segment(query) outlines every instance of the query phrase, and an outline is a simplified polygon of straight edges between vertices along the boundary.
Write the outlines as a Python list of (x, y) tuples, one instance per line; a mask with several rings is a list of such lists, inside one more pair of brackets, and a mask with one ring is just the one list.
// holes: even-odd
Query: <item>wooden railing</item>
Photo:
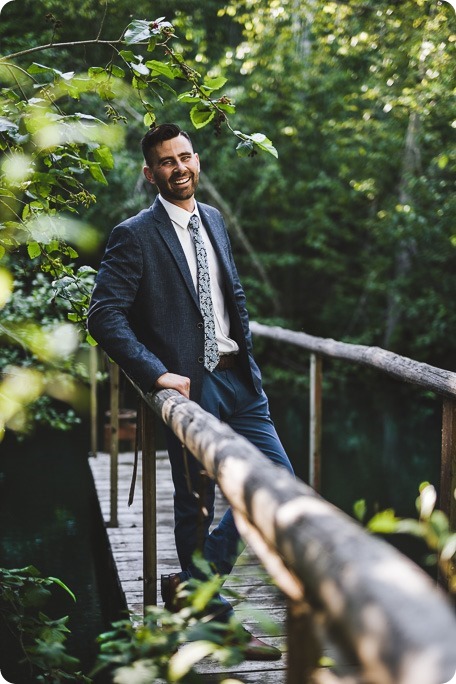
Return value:
[(294, 478), (285, 470), (274, 465), (251, 444), (193, 402), (172, 390), (163, 390), (143, 396), (145, 410), (143, 467), (144, 511), (144, 584), (145, 604), (155, 602), (156, 572), (153, 499), (154, 487), (152, 411), (161, 418), (202, 464), (209, 476), (216, 480), (232, 508), (239, 532), (256, 554), (268, 572), (287, 597), (288, 617), (287, 623), (288, 651), (287, 684), (336, 682), (335, 675), (318, 667), (323, 644), (335, 643), (348, 661), (356, 667), (357, 674), (349, 679), (355, 684), (442, 684), (449, 681), (456, 671), (456, 620), (452, 607), (441, 590), (432, 583), (428, 576), (387, 543), (366, 533), (361, 526), (322, 498), (310, 487)]
[(323, 379), (322, 358), (327, 357), (349, 361), (376, 369), (393, 378), (434, 392), (442, 397), (443, 406), (442, 419), (442, 430), (440, 492), (440, 508), (447, 514), (452, 530), (456, 528), (456, 373), (448, 371), (395, 354), (382, 348), (351, 344), (313, 336), (303, 333), (252, 322), (250, 327), (253, 334), (287, 344), (298, 346), (311, 353), (310, 387), (310, 427), (309, 482), (318, 492), (321, 467), (322, 402), (322, 383)]
[[(156, 604), (157, 573), (156, 568), (155, 472), (154, 464), (155, 442), (153, 426), (155, 413), (169, 426), (217, 482), (232, 507), (239, 531), (288, 598), (288, 684), (328, 683), (338, 681), (335, 676), (317, 667), (323, 643), (335, 642), (348, 659), (357, 665), (358, 675), (349, 680), (355, 684), (445, 684), (456, 674), (456, 617), (447, 598), (420, 569), (385, 542), (369, 535), (357, 523), (323, 499), (311, 488), (272, 464), (252, 445), (194, 403), (170, 389), (143, 396), (138, 390), (143, 402), (144, 604)], [(402, 380), (434, 391), (443, 396), (442, 479), (442, 506), (454, 523), (456, 392), (456, 374), (413, 361), (380, 349), (351, 345), (251, 323), (252, 333), (300, 346), (311, 352), (311, 426), (312, 482), (319, 480), (321, 431), (322, 356), (345, 359), (373, 367)], [(115, 398), (111, 404), (112, 435), (116, 435)], [(117, 504), (113, 501), (111, 519), (115, 520)], [(115, 482), (110, 491), (117, 497)]]

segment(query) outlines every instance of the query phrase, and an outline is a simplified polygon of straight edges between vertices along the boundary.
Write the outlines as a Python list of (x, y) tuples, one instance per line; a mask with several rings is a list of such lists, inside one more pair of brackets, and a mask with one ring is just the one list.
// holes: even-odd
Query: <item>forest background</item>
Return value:
[[(116, 223), (152, 202), (142, 177), (139, 141), (151, 121), (175, 120), (191, 132), (204, 169), (197, 198), (220, 206), (228, 223), (239, 271), (247, 294), (251, 319), (350, 342), (377, 346), (454, 371), (456, 231), (455, 72), (456, 15), (449, 3), (431, 0), (325, 2), (288, 0), (137, 1), (132, 15), (131, 2), (16, 0), (5, 5), (0, 16), (1, 55), (13, 55), (0, 65), (2, 177), (0, 250), (2, 311), (1, 332), (2, 410), (6, 429), (28, 433), (40, 420), (65, 429), (77, 424), (86, 400), (88, 345), (74, 329), (83, 320), (92, 281), (109, 232)], [(373, 411), (383, 470), (391, 477), (391, 391), (369, 373), (332, 362), (325, 375), (326, 414), (339, 411), (356, 384), (358, 398), (340, 423), (327, 426), (326, 451), (343, 441), (342, 458), (333, 464), (333, 479), (325, 494), (340, 504), (338, 473), (362, 471), (358, 486), (348, 484), (347, 502), (366, 492), (375, 477), (372, 434), (363, 434), (354, 412), (375, 394)], [(256, 340), (256, 349), (274, 409), (288, 401), (295, 409), (278, 416), (288, 450), (297, 454), (305, 448), (308, 359), (305, 353)], [(401, 467), (410, 482), (410, 503), (418, 481), (431, 476), (416, 445)], [(435, 399), (426, 395), (410, 410), (408, 433), (417, 433), (435, 413)], [(214, 111), (194, 95), (193, 69), (201, 75), (203, 94), (219, 103)], [(130, 31), (129, 45), (114, 45), (133, 20), (144, 20)], [(140, 41), (143, 26), (149, 27), (146, 41), (159, 43), (151, 53)], [(395, 385), (396, 408), (405, 404), (403, 390)], [(59, 128), (59, 138), (46, 139), (51, 123)], [(30, 48), (51, 43), (55, 46), (32, 53)], [(232, 130), (249, 132), (234, 135), (223, 119), (227, 114)], [(169, 41), (174, 57), (159, 47)]]

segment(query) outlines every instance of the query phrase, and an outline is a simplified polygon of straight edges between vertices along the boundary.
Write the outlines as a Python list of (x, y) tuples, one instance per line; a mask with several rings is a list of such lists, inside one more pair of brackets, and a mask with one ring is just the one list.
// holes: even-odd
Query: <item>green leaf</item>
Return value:
[(272, 143), (264, 134), (260, 133), (256, 133), (251, 136), (251, 138), (255, 145), (261, 149), (269, 153), (276, 158), (278, 158), (278, 153), (276, 149), (272, 144)]
[(377, 514), (368, 522), (367, 527), (371, 532), (382, 534), (387, 534), (396, 532), (397, 530), (398, 523), (400, 523), (400, 519), (396, 517), (393, 509), (387, 509)]
[(97, 341), (89, 334), (91, 333), (86, 333), (86, 341), (89, 345), (94, 347), (98, 345)]
[(119, 78), (123, 78), (125, 76), (125, 72), (122, 68), (118, 66), (113, 64), (110, 68), (110, 71), (112, 75)]
[(161, 62), (157, 60), (149, 60), (144, 64), (152, 71), (153, 75), (158, 74), (165, 76), (168, 78), (172, 79), (176, 78), (173, 71), (169, 64)]
[(48, 577), (48, 579), (59, 586), (63, 589), (70, 595), (74, 602), (76, 602), (76, 597), (75, 595), (63, 581), (58, 578), (52, 577)]
[(177, 97), (178, 101), (186, 103), (193, 103), (200, 102), (201, 99), (199, 95), (194, 91), (191, 91), (183, 93)]
[(96, 160), (103, 168), (110, 169), (114, 168), (114, 158), (110, 149), (110, 148), (104, 145), (100, 146), (93, 151), (93, 155)]
[(227, 79), (222, 76), (218, 76), (220, 77), (211, 78), (207, 78), (204, 82), (204, 87), (211, 89), (211, 91), (217, 90), (224, 86), (227, 83)]
[(6, 252), (5, 248), (1, 245), (0, 246), (0, 259), (2, 259)]
[(212, 109), (207, 109), (201, 110), (197, 104), (196, 106), (191, 109), (190, 113), (190, 117), (191, 121), (195, 128), (199, 129), (207, 125), (213, 119), (215, 115), (215, 111)]
[(254, 149), (254, 146), (252, 141), (248, 140), (244, 140), (239, 143), (236, 147), (236, 149), (238, 156), (242, 157), (246, 157), (251, 155)]
[(148, 112), (144, 115), (143, 119), (145, 127), (149, 127), (155, 122), (156, 118), (155, 114), (152, 112)]
[(147, 41), (151, 36), (151, 32), (149, 22), (144, 20), (136, 20), (130, 23), (124, 35), (124, 42), (128, 45), (134, 44)]
[(109, 185), (108, 184), (107, 180), (99, 164), (97, 163), (89, 163), (89, 171), (92, 177), (99, 182), (105, 185)]
[(37, 257), (41, 254), (41, 249), (39, 243), (35, 242), (30, 242), (27, 246), (27, 251), (30, 258), (33, 259)]
[(356, 501), (353, 506), (353, 511), (355, 516), (358, 521), (362, 523), (365, 517), (367, 508), (365, 499), (361, 499), (357, 501)]
[(120, 55), (125, 61), (130, 62), (134, 62), (136, 58), (135, 54), (131, 51), (127, 50), (121, 50), (119, 53)]
[(88, 70), (88, 75), (91, 77), (95, 76), (99, 74), (103, 74), (106, 73), (104, 68), (102, 67), (90, 67)]
[(176, 682), (183, 678), (195, 664), (203, 659), (217, 650), (217, 645), (208, 641), (199, 641), (185, 645), (169, 660), (168, 676), (170, 682)]

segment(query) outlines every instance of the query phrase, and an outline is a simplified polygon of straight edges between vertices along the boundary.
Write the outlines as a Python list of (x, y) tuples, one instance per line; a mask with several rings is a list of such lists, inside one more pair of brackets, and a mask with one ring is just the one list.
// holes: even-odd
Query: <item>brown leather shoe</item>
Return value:
[(161, 575), (161, 593), (165, 609), (174, 613), (178, 612), (183, 606), (182, 600), (178, 599), (176, 595), (178, 588), (182, 582), (179, 573), (173, 573), (168, 575)]
[(277, 648), (269, 645), (252, 635), (246, 631), (250, 636), (250, 639), (245, 647), (244, 654), (246, 660), (266, 661), (279, 660), (282, 656), (282, 652)]

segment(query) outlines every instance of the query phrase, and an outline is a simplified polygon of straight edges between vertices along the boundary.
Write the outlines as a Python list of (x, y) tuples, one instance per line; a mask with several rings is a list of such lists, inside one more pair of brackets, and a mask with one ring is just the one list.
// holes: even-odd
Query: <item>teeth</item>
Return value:
[(175, 184), (181, 184), (185, 183), (190, 179), (188, 178), (184, 178), (184, 179), (177, 180), (176, 179)]

